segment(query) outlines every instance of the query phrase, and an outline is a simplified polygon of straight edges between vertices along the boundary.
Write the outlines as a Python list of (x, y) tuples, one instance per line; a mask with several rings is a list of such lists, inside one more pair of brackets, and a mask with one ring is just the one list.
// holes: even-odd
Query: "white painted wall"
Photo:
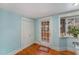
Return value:
[(27, 47), (32, 44), (34, 43), (34, 20), (33, 20), (26, 18), (22, 18), (21, 33), (22, 34), (21, 37), (22, 35), (21, 40), (21, 48), (23, 48)]

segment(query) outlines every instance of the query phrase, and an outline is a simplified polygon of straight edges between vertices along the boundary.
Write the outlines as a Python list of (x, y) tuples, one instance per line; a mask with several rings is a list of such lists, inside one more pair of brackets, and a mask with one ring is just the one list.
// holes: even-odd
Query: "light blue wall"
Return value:
[(73, 42), (79, 42), (79, 40), (77, 38), (69, 37), (64, 37), (60, 38), (60, 50), (64, 50), (75, 51), (76, 49), (74, 46)]
[(38, 41), (39, 41), (40, 36), (39, 32), (40, 34), (40, 26), (39, 28), (40, 24), (40, 21), (37, 17), (37, 20), (36, 18), (34, 22), (35, 28), (35, 32), (34, 30), (35, 34), (35, 40)]
[(60, 50), (67, 50), (67, 38), (60, 38)]
[(20, 29), (21, 25), (21, 17), (18, 15), (14, 13), (3, 10), (0, 10), (0, 54), (6, 54), (14, 50), (16, 50), (20, 48), (20, 44), (21, 36), (20, 34), (21, 30), (20, 32), (21, 27)]
[(51, 46), (53, 50), (54, 49), (59, 50), (59, 24), (60, 20), (59, 16), (52, 16), (52, 19), (51, 19), (53, 23), (52, 25), (53, 25), (52, 29), (53, 28), (52, 32), (53, 30), (52, 42)]

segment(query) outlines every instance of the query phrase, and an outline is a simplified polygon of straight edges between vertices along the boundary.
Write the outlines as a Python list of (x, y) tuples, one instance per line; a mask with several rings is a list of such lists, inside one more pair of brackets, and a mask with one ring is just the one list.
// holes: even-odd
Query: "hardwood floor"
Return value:
[(75, 55), (75, 53), (70, 51), (64, 50), (66, 51), (61, 51), (61, 54), (66, 55)]
[[(18, 55), (73, 55), (76, 54), (70, 51), (58, 51), (48, 48), (44, 46), (42, 46), (38, 44), (34, 43), (33, 45), (29, 46), (29, 47), (24, 49), (21, 51), (15, 54)], [(46, 51), (38, 49), (41, 47), (43, 47), (47, 49)]]

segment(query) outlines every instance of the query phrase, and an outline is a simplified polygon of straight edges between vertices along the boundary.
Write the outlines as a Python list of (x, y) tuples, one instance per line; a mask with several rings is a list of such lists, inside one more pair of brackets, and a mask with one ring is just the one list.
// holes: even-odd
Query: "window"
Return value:
[(66, 36), (71, 36), (73, 35), (68, 32), (69, 31), (69, 27), (73, 26), (78, 27), (79, 27), (79, 16), (75, 16), (71, 17), (61, 17), (60, 22), (60, 35), (61, 37)]
[(45, 41), (49, 41), (49, 21), (42, 21), (41, 24), (41, 39)]

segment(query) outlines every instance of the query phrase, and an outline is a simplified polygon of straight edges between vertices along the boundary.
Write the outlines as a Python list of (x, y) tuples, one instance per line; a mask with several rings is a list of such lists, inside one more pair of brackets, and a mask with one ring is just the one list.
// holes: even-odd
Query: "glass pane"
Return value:
[(49, 41), (49, 21), (42, 21), (41, 24), (41, 36), (42, 40)]

